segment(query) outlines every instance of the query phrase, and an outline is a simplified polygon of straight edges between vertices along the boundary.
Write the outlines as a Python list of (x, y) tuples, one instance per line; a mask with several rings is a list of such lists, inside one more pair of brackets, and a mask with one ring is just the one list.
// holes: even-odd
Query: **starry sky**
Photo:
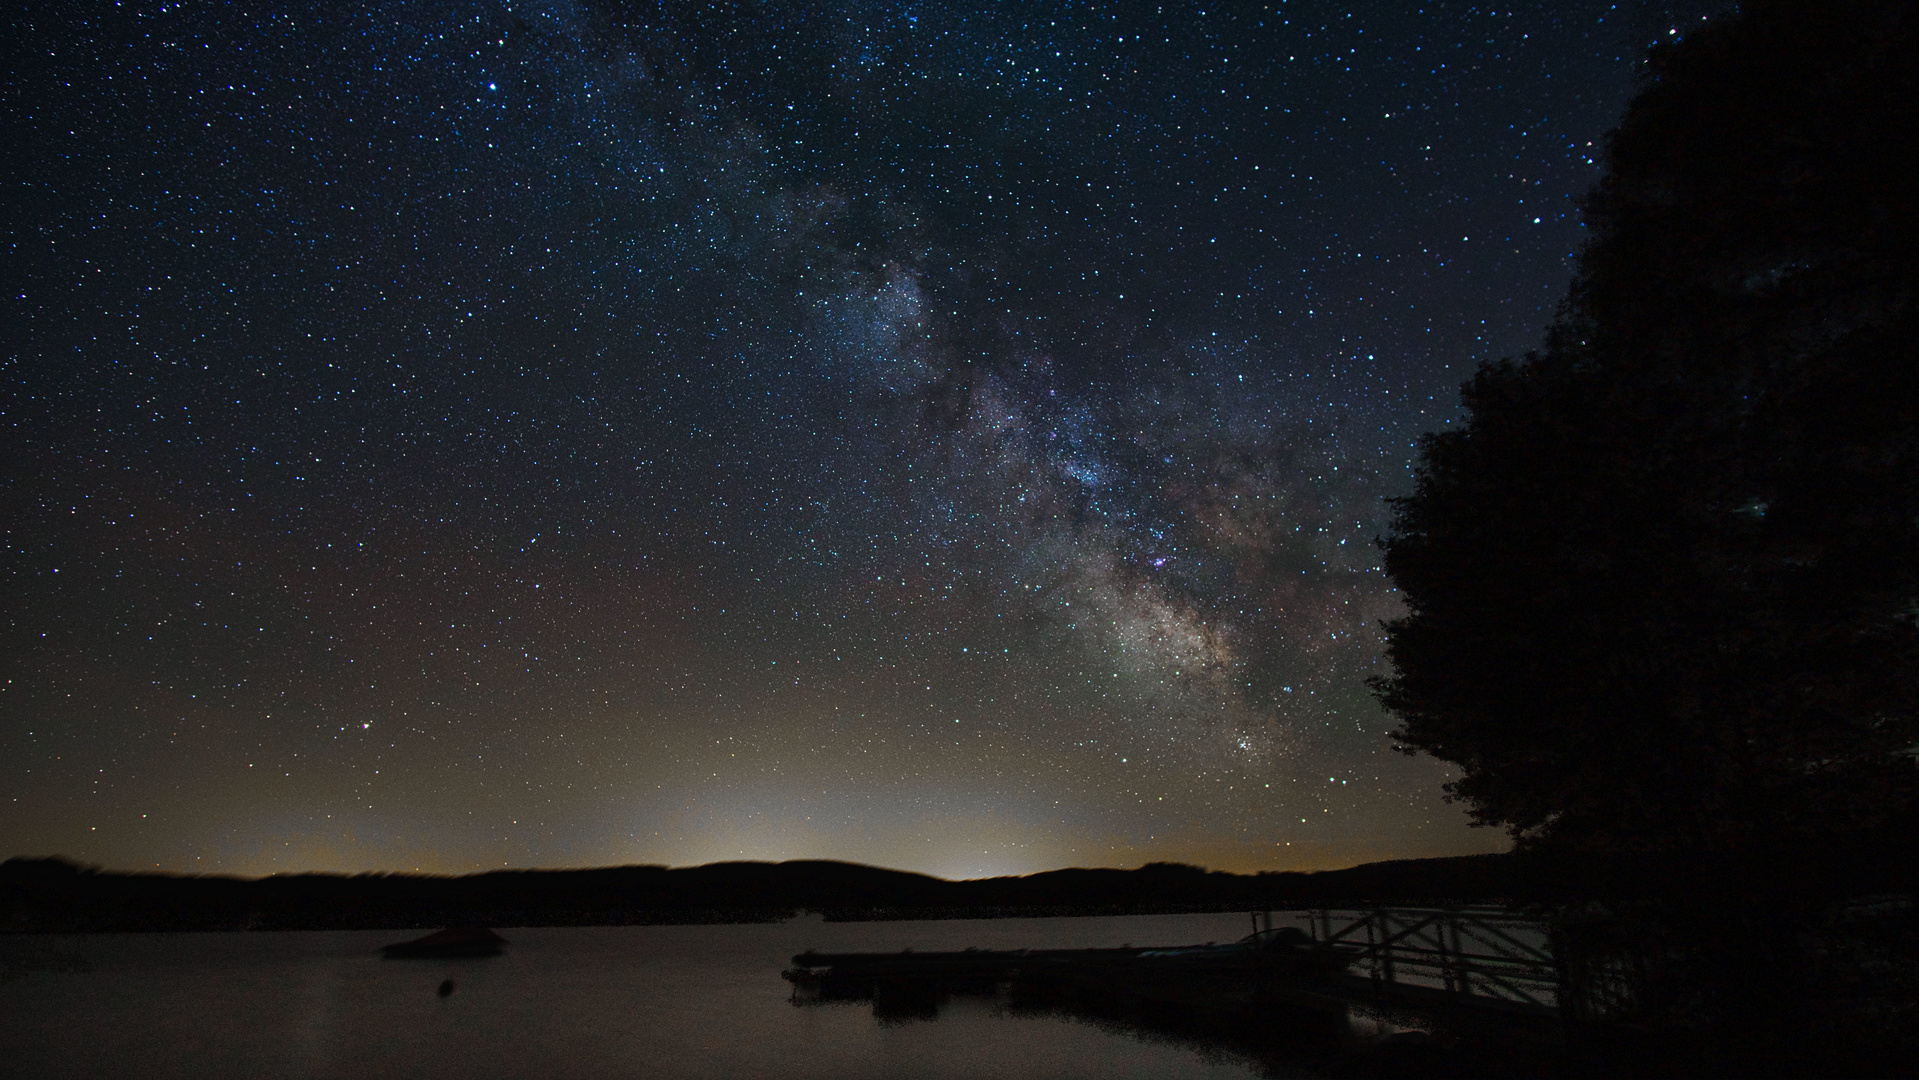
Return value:
[(5, 285), (0, 362), (0, 855), (60, 854), (113, 867), (253, 873), (834, 857), (960, 877), (1172, 859), (1241, 871), (1503, 849), (1442, 799), (1443, 765), (1392, 752), (1389, 719), (1365, 691), (1397, 600), (1373, 543), (1410, 480), (1418, 434), (1450, 423), (1473, 365), (1535, 346), (1565, 291), (1581, 239), (1578, 212), (1647, 45), (1693, 14), (1646, 2), (946, 3), (796, 0), (703, 4), (600, 0), (248, 4), (128, 1), (15, 11), (4, 36)]

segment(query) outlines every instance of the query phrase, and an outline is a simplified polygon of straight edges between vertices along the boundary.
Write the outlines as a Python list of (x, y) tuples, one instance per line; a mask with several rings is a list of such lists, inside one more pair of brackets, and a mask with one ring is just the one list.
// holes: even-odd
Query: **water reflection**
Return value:
[[(877, 984), (868, 992), (839, 992), (813, 984), (795, 985), (790, 1003), (800, 1009), (864, 1009), (880, 1028), (937, 1022), (977, 1023), (980, 1018), (1065, 1020), (1124, 1040), (1185, 1049), (1214, 1064), (1230, 1063), (1267, 1077), (1323, 1077), (1356, 1041), (1331, 1022), (1316, 1030), (1240, 1032), (1195, 1022), (1192, 1017), (1170, 1012), (1120, 1008), (1112, 997), (1062, 998), (1035, 993), (1032, 987), (1009, 981), (991, 985), (944, 984), (904, 980)], [(1353, 1032), (1358, 1040), (1375, 1040), (1382, 1030), (1364, 1021)]]
[(915, 1004), (876, 1019), (870, 1006), (795, 1008), (779, 971), (803, 949), (867, 950), (1118, 946), (1123, 943), (1229, 940), (1245, 915), (909, 923), (824, 923), (815, 919), (767, 925), (499, 929), (513, 943), (499, 957), (382, 961), (378, 948), (402, 935), (384, 932), (146, 934), (0, 938), (0, 1057), (13, 1075), (44, 1077), (501, 1077), (832, 1078), (1172, 1078), (1176, 1080), (1241, 1080), (1262, 1075), (1296, 1075), (1234, 1050), (1147, 1034), (1120, 1024), (986, 996), (949, 1000)]

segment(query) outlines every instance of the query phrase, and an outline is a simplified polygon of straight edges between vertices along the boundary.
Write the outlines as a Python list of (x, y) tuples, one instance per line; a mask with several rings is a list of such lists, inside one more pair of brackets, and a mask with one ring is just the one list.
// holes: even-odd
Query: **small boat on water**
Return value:
[(490, 929), (483, 927), (446, 928), (415, 940), (383, 946), (381, 951), (387, 959), (408, 958), (476, 957), (498, 955), (507, 941)]

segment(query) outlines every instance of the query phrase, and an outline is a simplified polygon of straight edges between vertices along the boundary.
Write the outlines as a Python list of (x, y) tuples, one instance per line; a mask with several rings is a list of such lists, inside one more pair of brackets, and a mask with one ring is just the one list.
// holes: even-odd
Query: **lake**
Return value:
[(1248, 1058), (1050, 1014), (1014, 1014), (989, 999), (954, 998), (934, 1021), (880, 1022), (864, 1004), (795, 1005), (780, 972), (802, 950), (853, 951), (1112, 947), (1234, 941), (1248, 931), (1244, 913), (1123, 917), (835, 923), (807, 916), (780, 924), (499, 929), (510, 943), (499, 957), (463, 960), (382, 960), (377, 947), (421, 932), (380, 931), (0, 936), (0, 1073), (38, 1077), (269, 1077), (806, 1078), (1237, 1078), (1273, 1075)]

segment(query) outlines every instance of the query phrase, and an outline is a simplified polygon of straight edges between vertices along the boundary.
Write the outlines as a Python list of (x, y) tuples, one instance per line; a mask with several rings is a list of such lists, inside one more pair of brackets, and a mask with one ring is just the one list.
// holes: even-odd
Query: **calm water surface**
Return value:
[[(417, 933), (378, 931), (0, 937), (0, 1074), (39, 1077), (538, 1077), (783, 1078), (939, 1077), (1240, 1078), (1261, 1075), (1247, 1059), (1142, 1038), (1061, 1017), (1008, 1014), (989, 1000), (957, 999), (933, 1022), (879, 1023), (863, 1004), (794, 1006), (780, 972), (798, 951), (1117, 946), (1229, 941), (1246, 933), (1245, 915), (1177, 915), (1099, 918), (828, 924), (811, 917), (773, 925), (501, 929), (511, 943), (500, 957), (454, 961), (385, 961), (376, 948)], [(448, 978), (456, 990), (444, 999), (436, 990)]]

